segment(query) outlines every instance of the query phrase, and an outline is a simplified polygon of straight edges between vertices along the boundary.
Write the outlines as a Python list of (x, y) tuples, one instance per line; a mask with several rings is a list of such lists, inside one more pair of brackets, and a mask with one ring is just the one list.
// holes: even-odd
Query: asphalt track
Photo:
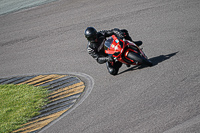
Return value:
[[(40, 132), (45, 133), (121, 133), (200, 133), (200, 56), (199, 52), (200, 48), (200, 0), (194, 0), (114, 0), (110, 1), (100, 0), (60, 0), (43, 5), (0, 16), (0, 77), (16, 75), (47, 73), (52, 73), (56, 72), (61, 73), (75, 72), (84, 73), (91, 76), (94, 80), (94, 86), (92, 91), (88, 97), (75, 109), (58, 121), (45, 128)], [(86, 27), (94, 25), (98, 30), (116, 28), (126, 28), (134, 40), (142, 40), (145, 53), (155, 65), (152, 67), (133, 67), (127, 68), (124, 64), (116, 77), (109, 75), (104, 64), (100, 65), (88, 55), (86, 48), (87, 42), (83, 35)]]

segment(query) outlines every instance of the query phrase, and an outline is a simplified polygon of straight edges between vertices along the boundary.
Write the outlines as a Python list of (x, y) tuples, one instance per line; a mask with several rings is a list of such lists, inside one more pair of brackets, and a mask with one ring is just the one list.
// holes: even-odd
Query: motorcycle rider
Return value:
[[(97, 30), (93, 27), (87, 27), (87, 28), (85, 31), (85, 37), (87, 38), (88, 42), (87, 50), (90, 55), (100, 64), (106, 63), (107, 68), (109, 73), (113, 75), (115, 75), (118, 73), (119, 69), (122, 65), (122, 63), (118, 61), (115, 61), (112, 56), (107, 56), (109, 55), (104, 52), (104, 44), (106, 40), (106, 37), (110, 37), (110, 36), (114, 35), (121, 38), (125, 38), (125, 39), (133, 42), (137, 45), (139, 46), (142, 45), (142, 41), (133, 41), (129, 35), (128, 31), (125, 29), (119, 30), (121, 29), (116, 28), (109, 30), (104, 30), (97, 32)], [(128, 64), (127, 66), (129, 67)]]

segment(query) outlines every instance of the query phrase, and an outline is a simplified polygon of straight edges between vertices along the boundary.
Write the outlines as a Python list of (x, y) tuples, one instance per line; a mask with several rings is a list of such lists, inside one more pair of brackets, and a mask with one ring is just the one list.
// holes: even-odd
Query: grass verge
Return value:
[(28, 120), (34, 116), (38, 115), (41, 108), (41, 107), (47, 103), (47, 99), (48, 93), (47, 89), (45, 89), (41, 87), (36, 87), (25, 84), (21, 85), (6, 84), (8, 85), (0, 85), (0, 132), (7, 133), (12, 131), (21, 127), (21, 125), (28, 122)]

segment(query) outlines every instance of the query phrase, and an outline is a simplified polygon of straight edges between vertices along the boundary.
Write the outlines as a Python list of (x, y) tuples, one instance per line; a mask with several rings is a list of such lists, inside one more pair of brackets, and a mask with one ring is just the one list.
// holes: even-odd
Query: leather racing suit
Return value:
[(103, 51), (105, 51), (104, 46), (105, 40), (106, 42), (106, 37), (111, 37), (109, 36), (115, 35), (121, 38), (123, 38), (123, 37), (128, 40), (132, 41), (131, 37), (129, 35), (127, 30), (123, 29), (124, 30), (120, 30), (116, 28), (114, 29), (108, 30), (104, 30), (97, 32), (96, 41), (92, 42), (88, 41), (88, 43), (87, 50), (90, 55), (100, 64), (106, 63), (107, 68), (109, 73), (113, 75), (115, 75), (117, 74), (119, 69), (122, 65), (122, 63), (117, 61), (111, 60), (110, 61), (110, 57)]

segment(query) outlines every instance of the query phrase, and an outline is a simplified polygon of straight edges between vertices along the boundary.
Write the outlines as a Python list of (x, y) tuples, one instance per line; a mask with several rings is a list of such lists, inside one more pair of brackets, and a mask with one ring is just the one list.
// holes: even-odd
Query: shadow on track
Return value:
[[(176, 53), (172, 53), (167, 55), (162, 55), (148, 59), (151, 61), (152, 61), (153, 65), (152, 67), (168, 59), (169, 59), (177, 54), (179, 52), (174, 52)], [(143, 65), (140, 65), (138, 66), (134, 66), (126, 70), (119, 73), (118, 74), (118, 75), (126, 72), (131, 71), (138, 69), (142, 69), (148, 66)]]
[(169, 59), (177, 54), (179, 52), (174, 52), (176, 53), (172, 53), (167, 55), (162, 55), (148, 59), (152, 61), (154, 66), (157, 65), (157, 64), (162, 62), (168, 59)]

